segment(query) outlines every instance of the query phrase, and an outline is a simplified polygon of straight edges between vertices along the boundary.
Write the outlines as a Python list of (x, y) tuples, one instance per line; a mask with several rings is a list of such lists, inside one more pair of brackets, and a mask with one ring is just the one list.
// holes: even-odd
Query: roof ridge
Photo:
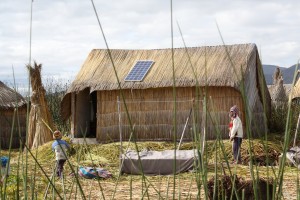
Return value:
[[(239, 44), (226, 44), (214, 45), (198, 46), (183, 47), (179, 47), (173, 48), (173, 49), (177, 50), (175, 49), (183, 49), (188, 48), (186, 49), (201, 48), (205, 48), (210, 47), (208, 48), (219, 47), (227, 46), (225, 47), (242, 46), (246, 46), (244, 45), (252, 46), (256, 46), (256, 44), (254, 43), (243, 43)], [(116, 50), (121, 50), (125, 51), (123, 50), (132, 51), (145, 51), (150, 50), (148, 51), (155, 50), (168, 50), (172, 49), (172, 48), (158, 48), (154, 49), (156, 48), (146, 49), (125, 49), (119, 48), (121, 49), (110, 48), (109, 50), (118, 51)], [(92, 49), (92, 51), (97, 50), (106, 50), (108, 49), (105, 48), (101, 49)]]

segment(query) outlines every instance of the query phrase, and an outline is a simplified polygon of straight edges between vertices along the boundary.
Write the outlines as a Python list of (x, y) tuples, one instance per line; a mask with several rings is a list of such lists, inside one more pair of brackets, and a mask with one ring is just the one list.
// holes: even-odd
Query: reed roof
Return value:
[(300, 80), (299, 78), (294, 86), (291, 86), (290, 93), (291, 91), (291, 97), (292, 99), (299, 98), (300, 98)]
[[(236, 44), (238, 45), (216, 46), (202, 47), (180, 48), (174, 49), (174, 67), (176, 86), (196, 86), (198, 81), (199, 86), (229, 86), (238, 89), (242, 78), (242, 74), (245, 74), (249, 60), (252, 54), (257, 52), (257, 48), (255, 44)], [(173, 87), (172, 49), (136, 50), (111, 49), (111, 54), (120, 83), (122, 89), (141, 89), (152, 88)], [(68, 90), (68, 93), (80, 91), (89, 87), (91, 92), (97, 90), (113, 90), (118, 89), (118, 83), (107, 49), (95, 49), (91, 51), (78, 74)], [(152, 60), (155, 62), (143, 80), (144, 81), (137, 82), (123, 81), (131, 69), (138, 60)]]
[(292, 99), (300, 98), (300, 78), (299, 73), (300, 75), (300, 70), (297, 71), (294, 87), (293, 84), (290, 84), (290, 88), (289, 93), (290, 94)]
[(18, 107), (20, 107), (26, 104), (26, 100), (18, 93), (4, 84), (4, 83), (0, 81), (0, 108), (3, 109), (8, 109)]

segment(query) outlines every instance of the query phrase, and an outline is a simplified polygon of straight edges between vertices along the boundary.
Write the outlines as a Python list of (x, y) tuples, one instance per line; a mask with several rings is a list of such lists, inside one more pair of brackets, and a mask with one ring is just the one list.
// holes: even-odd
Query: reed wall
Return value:
[[(174, 136), (174, 109), (175, 107), (173, 95), (173, 88), (155, 88), (153, 89), (131, 90), (123, 90), (124, 95), (127, 108), (130, 117), (131, 123), (134, 128), (136, 139), (140, 141), (147, 140), (165, 140), (163, 141), (173, 140)], [(116, 90), (110, 91), (97, 91), (97, 140), (101, 142), (107, 142), (118, 141), (120, 137), (119, 128), (121, 127), (123, 140), (128, 140), (130, 136), (131, 132), (129, 120), (125, 110), (125, 106), (121, 98), (120, 108), (121, 112), (118, 113), (118, 105), (117, 98), (120, 97), (120, 92)], [(206, 98), (207, 104), (206, 139), (215, 139), (219, 133), (222, 138), (228, 138), (228, 128), (229, 118), (228, 114), (231, 106), (237, 105), (241, 111), (240, 116), (245, 126), (245, 118), (243, 101), (240, 93), (232, 87), (208, 87)], [(203, 112), (204, 96), (205, 87), (201, 87), (197, 93), (196, 87), (182, 87), (176, 89), (176, 130), (178, 141), (183, 131), (185, 123), (191, 108), (193, 108), (192, 116), (185, 131), (184, 140), (191, 140), (194, 136), (193, 131), (193, 124), (195, 124), (195, 132), (200, 133), (204, 126), (202, 121), (206, 118)], [(122, 118), (119, 126), (119, 113)], [(193, 105), (193, 99), (195, 99), (195, 103)]]

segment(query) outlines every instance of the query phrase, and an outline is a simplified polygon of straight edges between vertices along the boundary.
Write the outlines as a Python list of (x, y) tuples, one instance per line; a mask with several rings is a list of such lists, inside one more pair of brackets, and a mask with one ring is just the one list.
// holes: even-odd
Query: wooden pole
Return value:
[(122, 131), (121, 116), (121, 108), (119, 96), (117, 96), (118, 111), (119, 121), (119, 127), (120, 141), (120, 151), (121, 155), (123, 153), (122, 146)]
[(177, 150), (179, 150), (181, 145), (185, 130), (189, 120), (192, 112), (192, 108), (191, 108), (188, 116), (186, 120), (186, 122), (183, 129), (180, 140)]
[(119, 159), (120, 157), (120, 163), (119, 172), (121, 172), (122, 164), (122, 156), (123, 152), (122, 137), (122, 131), (121, 116), (121, 108), (120, 99), (118, 95), (117, 97), (118, 112), (119, 120), (119, 126), (120, 142), (120, 154)]
[(202, 146), (201, 155), (203, 159), (203, 156), (205, 148), (206, 133), (207, 117), (207, 105), (206, 96), (204, 96), (203, 102), (203, 106), (202, 121)]

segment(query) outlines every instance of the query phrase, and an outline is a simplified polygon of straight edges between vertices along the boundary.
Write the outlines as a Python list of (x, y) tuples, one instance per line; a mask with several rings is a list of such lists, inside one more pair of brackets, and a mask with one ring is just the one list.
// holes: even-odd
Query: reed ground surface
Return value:
[[(120, 143), (112, 143), (110, 144), (84, 145), (72, 144), (72, 150), (69, 155), (69, 159), (70, 163), (75, 170), (80, 166), (92, 166), (105, 168), (113, 174), (113, 177), (105, 180), (101, 179), (87, 179), (80, 177), (78, 178), (86, 199), (128, 199), (139, 199), (143, 198), (150, 199), (196, 199), (199, 194), (201, 199), (205, 199), (203, 185), (199, 191), (198, 179), (203, 180), (201, 176), (194, 171), (182, 173), (175, 176), (145, 176), (144, 183), (141, 175), (134, 175), (122, 174), (118, 180), (119, 168)], [(279, 135), (266, 142), (258, 139), (254, 140), (244, 141), (242, 145), (242, 151), (243, 163), (238, 165), (230, 164), (229, 166), (232, 173), (245, 180), (251, 180), (251, 171), (249, 165), (249, 149), (252, 149), (253, 159), (255, 163), (253, 171), (255, 175), (264, 179), (277, 178), (279, 169), (278, 162), (278, 157), (282, 149), (282, 145), (279, 139)], [(22, 197), (24, 193), (22, 170), (24, 167), (21, 162), (25, 160), (25, 153), (20, 154), (18, 149), (11, 152), (11, 174), (7, 180), (7, 185), (6, 192), (9, 198), (14, 199), (17, 189), (17, 182), (19, 182), (20, 191), (19, 193)], [(227, 174), (230, 174), (220, 147), (215, 141), (207, 141), (207, 181), (217, 173), (220, 175)], [(29, 153), (28, 156), (28, 166), (27, 191), (30, 196), (33, 188), (32, 181), (35, 176), (34, 196), (38, 199), (43, 199), (48, 183), (46, 176), (38, 166), (35, 166), (35, 161)], [(74, 177), (69, 175), (73, 171), (66, 162), (64, 174), (64, 188), (61, 179), (55, 177), (55, 185), (60, 194), (68, 199), (83, 199), (81, 195), (80, 189)], [(299, 177), (298, 170), (292, 166), (285, 166), (283, 182), (283, 197), (280, 199), (297, 199), (297, 177)], [(48, 177), (51, 177), (55, 163), (54, 153), (51, 150), (51, 142), (50, 142), (31, 152), (36, 156), (38, 161)], [(174, 143), (162, 142), (139, 142), (138, 145), (139, 150), (144, 149), (157, 150), (174, 149)], [(226, 140), (222, 140), (225, 150), (225, 154), (230, 162), (232, 158), (231, 151), (231, 143)], [(184, 143), (181, 149), (192, 149), (195, 147), (193, 143)], [(47, 199), (52, 199), (54, 193), (51, 186), (48, 191)], [(124, 142), (123, 149), (127, 147), (134, 149), (133, 143)], [(262, 166), (267, 156), (272, 166)], [(268, 145), (268, 154), (264, 153), (263, 143)], [(17, 175), (18, 161), (20, 157), (20, 165), (19, 176)], [(2, 150), (1, 155), (8, 155), (8, 151)], [(253, 148), (248, 148), (251, 142)], [(175, 192), (174, 189), (174, 181), (175, 183)]]

